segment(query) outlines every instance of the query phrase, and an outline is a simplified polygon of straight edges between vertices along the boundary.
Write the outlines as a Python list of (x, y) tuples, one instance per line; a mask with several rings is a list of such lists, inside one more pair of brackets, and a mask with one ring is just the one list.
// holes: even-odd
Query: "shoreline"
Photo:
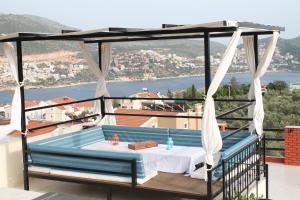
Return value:
[[(106, 82), (108, 83), (120, 83), (125, 82), (123, 83), (131, 82), (150, 81), (160, 80), (177, 79), (177, 78), (202, 77), (205, 75), (203, 74), (199, 74), (201, 75), (184, 75), (173, 77), (169, 77), (157, 78), (145, 80), (141, 79), (133, 80), (110, 80)], [(51, 89), (67, 87), (71, 87), (81, 85), (93, 84), (97, 82), (96, 81), (93, 81), (89, 82), (84, 82), (76, 83), (66, 84), (51, 86), (39, 86), (41, 87), (35, 86), (29, 86), (25, 88), (27, 89)], [(10, 92), (14, 91), (14, 88), (10, 87), (12, 88), (2, 89), (0, 89), (0, 92)], [(276, 73), (285, 72), (296, 73), (300, 73), (300, 72), (284, 71), (268, 71), (267, 73), (271, 72)], [(227, 73), (227, 75), (241, 74), (245, 74), (249, 72), (233, 72), (231, 73)]]

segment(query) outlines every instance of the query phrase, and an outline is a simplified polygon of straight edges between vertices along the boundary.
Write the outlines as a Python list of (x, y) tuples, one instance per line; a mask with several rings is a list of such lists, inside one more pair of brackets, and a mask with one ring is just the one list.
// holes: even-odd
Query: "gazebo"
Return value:
[[(263, 140), (263, 122), (264, 114), (260, 78), (265, 74), (272, 58), (280, 32), (285, 30), (281, 27), (246, 22), (228, 21), (219, 21), (208, 23), (188, 25), (163, 24), (161, 28), (146, 29), (113, 27), (84, 31), (63, 30), (61, 34), (35, 33), (15, 33), (0, 36), (0, 40), (4, 45), (4, 51), (10, 65), (16, 83), (16, 87), (12, 105), (12, 115), (11, 124), (13, 128), (22, 132), (22, 139), (24, 174), (24, 189), (29, 190), (29, 177), (35, 177), (67, 181), (105, 185), (109, 188), (120, 187), (157, 192), (163, 192), (174, 195), (205, 199), (212, 199), (221, 193), (223, 194), (223, 199), (231, 198), (235, 192), (243, 192), (254, 181), (258, 179), (260, 172), (259, 166), (261, 153), (260, 146)], [(199, 140), (205, 152), (205, 159), (201, 165), (204, 170), (203, 178), (208, 182), (193, 179), (189, 180), (178, 178), (179, 182), (190, 183), (194, 187), (185, 189), (166, 187), (158, 182), (159, 180), (171, 178), (166, 176), (161, 179), (156, 178), (155, 182), (150, 181), (137, 186), (137, 160), (132, 158), (128, 161), (113, 157), (76, 154), (77, 153), (56, 152), (52, 155), (52, 151), (39, 149), (40, 154), (55, 156), (73, 156), (77, 158), (86, 158), (104, 160), (114, 162), (130, 162), (130, 176), (132, 180), (131, 184), (127, 185), (120, 184), (113, 181), (85, 180), (78, 178), (32, 172), (28, 168), (32, 166), (47, 167), (47, 164), (35, 163), (35, 149), (28, 144), (26, 135), (35, 130), (71, 122), (72, 120), (34, 128), (29, 130), (26, 126), (26, 112), (87, 101), (96, 101), (95, 113), (82, 119), (97, 117), (95, 124), (104, 129), (106, 125), (115, 126), (115, 115), (136, 116), (144, 116), (139, 114), (114, 113), (112, 100), (125, 98), (135, 100), (144, 98), (116, 97), (110, 97), (105, 81), (108, 74), (111, 57), (111, 43), (122, 42), (182, 39), (193, 39), (202, 37), (204, 42), (205, 72), (205, 89), (206, 95), (204, 99), (176, 99), (187, 101), (204, 101), (204, 111), (203, 116), (183, 116), (187, 118), (202, 118), (201, 141)], [(29, 41), (47, 41), (45, 40), (68, 41), (78, 41), (87, 61), (89, 68), (97, 77), (97, 86), (95, 98), (60, 104), (27, 109), (25, 108), (23, 63), (22, 58), (22, 43)], [(246, 59), (252, 79), (248, 99), (240, 100), (226, 99), (214, 99), (214, 95), (227, 72), (241, 38), (243, 42), (246, 55)], [(217, 70), (212, 79), (210, 56), (210, 38), (231, 38)], [(218, 127), (217, 119), (243, 120), (251, 122), (223, 136)], [(245, 102), (246, 104), (216, 117), (214, 101), (234, 101)], [(243, 129), (248, 129), (248, 136), (241, 139), (239, 145), (233, 146), (238, 143), (231, 143), (221, 156), (220, 160), (216, 162), (215, 157), (225, 144), (224, 140), (238, 135)], [(259, 36), (268, 36), (272, 36), (261, 58), (259, 60), (258, 49)], [(230, 118), (225, 116), (248, 106), (248, 117), (242, 118)], [(98, 44), (99, 65), (86, 47), (89, 44)], [(254, 179), (246, 184), (239, 183), (245, 180), (246, 173), (252, 173), (255, 167), (256, 174)], [(52, 167), (68, 170), (75, 169), (69, 166), (52, 165)], [(156, 117), (179, 117), (181, 116), (152, 115)], [(109, 190), (107, 199), (111, 199), (111, 188)], [(158, 98), (162, 100), (171, 100), (175, 98)], [(217, 171), (222, 169), (221, 175), (217, 176)], [(248, 139), (255, 134), (255, 139)], [(196, 185), (201, 185), (200, 190)], [(213, 180), (214, 175), (218, 178)], [(234, 146), (236, 149), (229, 148)]]

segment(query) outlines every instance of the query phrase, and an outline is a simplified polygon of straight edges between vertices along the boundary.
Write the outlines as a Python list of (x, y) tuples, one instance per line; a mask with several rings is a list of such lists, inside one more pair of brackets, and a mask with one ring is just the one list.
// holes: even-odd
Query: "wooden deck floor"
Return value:
[[(159, 174), (145, 183), (141, 185), (137, 185), (135, 189), (140, 189), (150, 191), (154, 191), (166, 193), (172, 193), (180, 196), (201, 197), (207, 197), (207, 184), (204, 180), (194, 179), (189, 177), (182, 174), (164, 173), (160, 172)], [(29, 172), (30, 176), (32, 177), (50, 179), (71, 182), (87, 183), (102, 184), (107, 186), (111, 185), (112, 186), (116, 186), (128, 188), (132, 188), (130, 183), (113, 182), (112, 181), (94, 180), (82, 177), (81, 178), (77, 177), (64, 176), (38, 172)], [(213, 184), (213, 193), (217, 192), (217, 191), (221, 190), (222, 182)]]
[[(172, 192), (176, 193), (180, 195), (201, 196), (207, 196), (207, 182), (198, 179), (194, 179), (187, 176), (181, 175), (183, 174), (164, 173), (160, 172), (158, 175), (147, 182), (141, 185), (138, 185), (139, 188), (152, 189), (157, 191), (168, 192)], [(222, 185), (221, 183), (216, 183), (213, 188), (213, 192), (216, 192), (220, 190)]]

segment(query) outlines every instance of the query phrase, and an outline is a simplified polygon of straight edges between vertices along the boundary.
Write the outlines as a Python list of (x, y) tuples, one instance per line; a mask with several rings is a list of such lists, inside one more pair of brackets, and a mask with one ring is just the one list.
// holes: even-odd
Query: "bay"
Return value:
[[(147, 88), (150, 91), (159, 92), (162, 94), (166, 94), (169, 88), (172, 91), (185, 89), (193, 84), (198, 88), (202, 89), (204, 86), (204, 76), (196, 76), (192, 77), (184, 77), (164, 79), (154, 80), (133, 81), (129, 82), (108, 82), (108, 89), (112, 97), (113, 96), (128, 96), (137, 92), (142, 91), (143, 88)], [(54, 98), (66, 96), (74, 98), (78, 100), (83, 99), (90, 98), (94, 97), (95, 89), (95, 83), (91, 83), (89, 84), (85, 84), (73, 86), (55, 88), (37, 89), (26, 89), (25, 96), (26, 100), (46, 100)], [(262, 79), (262, 84), (267, 84), (273, 81), (277, 80), (281, 80), (285, 81), (289, 84), (294, 83), (300, 83), (300, 73), (292, 72), (268, 72)], [(232, 77), (236, 77), (237, 81), (240, 83), (250, 83), (250, 75), (247, 73), (238, 73), (234, 74), (227, 74), (223, 80), (222, 84), (227, 84)], [(7, 91), (5, 92), (0, 92), (0, 103), (9, 103), (12, 101), (13, 91)]]

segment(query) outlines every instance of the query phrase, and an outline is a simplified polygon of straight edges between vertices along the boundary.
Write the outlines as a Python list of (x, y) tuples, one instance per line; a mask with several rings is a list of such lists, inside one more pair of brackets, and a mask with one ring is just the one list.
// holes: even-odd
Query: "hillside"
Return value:
[[(169, 77), (190, 76), (198, 74), (204, 74), (204, 54), (203, 39), (182, 39), (178, 40), (171, 40), (128, 42), (113, 43), (112, 61), (108, 79), (122, 81), (163, 78)], [(97, 79), (91, 74), (79, 48), (79, 42), (63, 41), (42, 41), (40, 42), (24, 42), (24, 71), (28, 76), (27, 85), (31, 87), (42, 86), (53, 86), (69, 85), (74, 83), (95, 81)], [(31, 32), (56, 33), (60, 33), (62, 29), (77, 29), (42, 17), (27, 15), (0, 14), (0, 33)], [(278, 43), (278, 48), (273, 57), (273, 61), (269, 69), (272, 71), (300, 71), (300, 37), (292, 39), (280, 39)], [(15, 86), (6, 60), (3, 56), (3, 49), (0, 43), (0, 90)], [(225, 42), (222, 38), (221, 40), (212, 40), (211, 45), (211, 59), (212, 71), (215, 71), (221, 60), (226, 46), (218, 41)], [(229, 72), (232, 73), (248, 71), (243, 50), (239, 48)], [(259, 41), (259, 52), (263, 52), (263, 47), (268, 37)], [(98, 57), (97, 52), (96, 45), (89, 45), (93, 51), (95, 57)]]
[[(60, 33), (62, 29), (74, 30), (78, 29), (76, 28), (61, 24), (58, 22), (53, 21), (49, 19), (37, 16), (29, 15), (0, 14), (0, 33), (30, 32), (56, 33)], [(174, 53), (180, 56), (193, 57), (203, 54), (203, 42), (199, 40), (192, 39), (188, 40), (179, 40), (157, 41), (132, 42), (128, 43), (125, 42), (121, 43), (115, 43), (113, 46), (117, 52), (140, 50), (141, 49), (147, 50), (161, 48), (167, 49), (170, 53)], [(75, 51), (79, 50), (79, 46), (77, 42), (50, 41), (45, 41), (41, 42), (25, 42), (24, 47), (25, 54), (35, 54), (52, 52), (60, 50), (71, 51)], [(294, 56), (300, 61), (300, 36), (292, 39), (279, 39), (278, 46), (283, 54), (289, 53)], [(219, 52), (223, 52), (225, 48), (223, 44), (216, 42), (212, 42), (211, 47), (212, 54)], [(0, 47), (0, 54), (4, 51)]]
[[(59, 23), (42, 17), (30, 15), (24, 15), (4, 14), (0, 14), (0, 32), (5, 34), (19, 32), (31, 32), (54, 33), (60, 33), (62, 29), (76, 29)], [(60, 50), (77, 50), (79, 45), (74, 42), (52, 41), (53, 42), (46, 41), (41, 42), (24, 42), (24, 50), (25, 54), (42, 53), (52, 52)], [(3, 49), (1, 43), (0, 51), (1, 55), (3, 53)]]
[(280, 50), (284, 53), (289, 53), (294, 56), (300, 60), (300, 36), (295, 38), (289, 39), (280, 39), (278, 43), (278, 47), (282, 49)]
[[(76, 28), (61, 24), (57, 22), (42, 17), (30, 15), (0, 14), (0, 33), (28, 32), (56, 33), (60, 33), (62, 29), (76, 30)], [(131, 50), (144, 49), (163, 48), (170, 49), (170, 53), (175, 53), (179, 55), (186, 56), (196, 56), (203, 52), (203, 45), (201, 41), (197, 40), (171, 40), (167, 41), (161, 41), (139, 42), (131, 42), (130, 45), (126, 42), (122, 43), (117, 43), (113, 45), (118, 51), (126, 51)], [(51, 52), (59, 50), (69, 50), (74, 51), (79, 50), (79, 46), (77, 42), (47, 41), (41, 42), (25, 42), (24, 49), (25, 54), (34, 54)], [(212, 53), (218, 52), (224, 50), (224, 45), (220, 44), (221, 43), (212, 42), (211, 46), (212, 50)], [(0, 47), (0, 53), (2, 54), (3, 50)]]

